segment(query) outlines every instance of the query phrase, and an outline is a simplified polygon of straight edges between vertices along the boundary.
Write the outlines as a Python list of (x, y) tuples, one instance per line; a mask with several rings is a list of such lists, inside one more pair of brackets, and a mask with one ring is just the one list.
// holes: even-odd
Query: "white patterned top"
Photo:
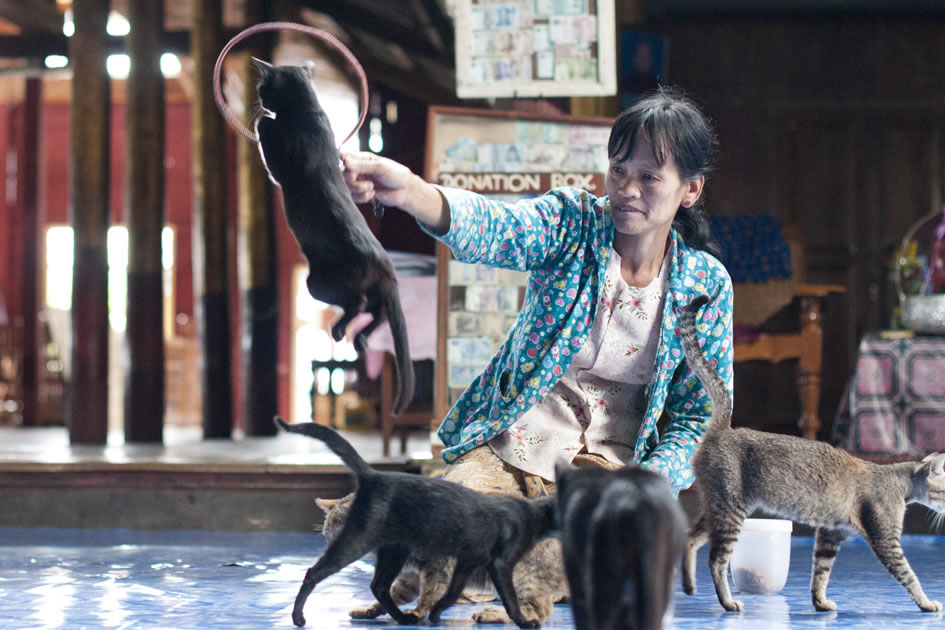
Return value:
[(665, 292), (670, 266), (668, 257), (663, 261), (659, 275), (646, 287), (630, 287), (621, 276), (621, 258), (614, 249), (609, 259), (598, 314), (585, 344), (554, 388), (507, 430), (489, 441), (490, 448), (506, 463), (550, 481), (554, 479), (554, 465), (560, 459), (571, 460), (586, 447), (586, 452), (597, 454), (614, 463), (622, 464), (632, 460), (641, 423), (647, 408), (645, 390), (656, 372), (654, 364), (659, 341)]

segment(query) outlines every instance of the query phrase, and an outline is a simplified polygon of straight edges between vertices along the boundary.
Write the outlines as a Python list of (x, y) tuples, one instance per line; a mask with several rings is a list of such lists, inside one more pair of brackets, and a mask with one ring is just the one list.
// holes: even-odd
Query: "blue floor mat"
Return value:
[[(305, 571), (325, 548), (320, 534), (252, 534), (179, 531), (151, 532), (121, 530), (0, 529), (0, 629), (150, 628), (189, 629), (293, 628), (290, 616), (293, 600)], [(778, 595), (737, 595), (747, 606), (743, 613), (726, 613), (717, 602), (707, 568), (705, 547), (700, 553), (698, 583), (701, 592), (693, 597), (683, 595), (676, 579), (675, 616), (670, 628), (683, 629), (835, 628), (898, 627), (914, 629), (943, 627), (943, 613), (921, 613), (861, 539), (848, 540), (839, 554), (827, 595), (840, 606), (837, 612), (815, 613), (809, 597), (812, 538), (794, 537), (788, 586)], [(374, 569), (367, 559), (356, 562), (317, 586), (305, 608), (309, 628), (336, 628), (397, 627), (387, 616), (374, 621), (351, 621), (348, 610), (372, 602), (368, 586)], [(929, 597), (945, 601), (945, 537), (904, 536), (905, 552)], [(487, 604), (453, 606), (447, 610), (439, 626), (421, 625), (425, 628), (471, 626), (470, 615)], [(570, 607), (560, 603), (543, 628), (573, 628)]]

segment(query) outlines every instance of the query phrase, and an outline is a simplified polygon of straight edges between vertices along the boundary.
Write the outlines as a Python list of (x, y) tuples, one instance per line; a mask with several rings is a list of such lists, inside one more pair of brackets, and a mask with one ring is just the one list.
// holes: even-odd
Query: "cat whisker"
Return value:
[(940, 534), (945, 526), (945, 512), (930, 511), (928, 515), (929, 525), (930, 532), (934, 534)]
[(274, 117), (272, 112), (264, 107), (261, 102), (257, 100), (251, 104), (247, 113), (249, 123), (251, 127), (255, 127), (256, 122), (261, 118), (266, 117)]

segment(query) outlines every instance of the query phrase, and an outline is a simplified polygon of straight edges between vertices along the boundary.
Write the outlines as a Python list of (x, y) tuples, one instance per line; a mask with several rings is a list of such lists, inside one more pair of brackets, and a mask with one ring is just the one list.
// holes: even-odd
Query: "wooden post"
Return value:
[(229, 298), (228, 245), (225, 164), (226, 140), (225, 121), (215, 107), (212, 86), (212, 72), (217, 57), (222, 47), (222, 0), (194, 0), (191, 51), (194, 63), (193, 128), (194, 209), (193, 216), (193, 263), (196, 319), (201, 346), (204, 438), (230, 437), (233, 423), (233, 393), (231, 372)]
[(22, 404), (22, 421), (25, 426), (36, 426), (42, 423), (39, 405), (39, 392), (41, 361), (39, 357), (40, 339), (39, 314), (42, 307), (39, 303), (39, 280), (38, 271), (42, 267), (40, 257), (42, 233), (38, 199), (40, 163), (39, 153), (41, 82), (39, 78), (26, 78), (23, 103), (15, 108), (12, 118), (10, 146), (15, 155), (12, 166), (16, 174), (16, 196), (12, 205), (15, 220), (19, 225), (16, 242), (10, 242), (10, 248), (18, 253), (16, 264), (19, 280), (10, 319), (12, 324), (22, 324), (19, 340), (21, 345), (21, 379), (19, 396)]
[(128, 363), (125, 367), (124, 425), (126, 442), (162, 442), (165, 405), (165, 354), (163, 330), (162, 233), (164, 222), (165, 180), (164, 174), (165, 132), (164, 81), (160, 66), (160, 37), (163, 32), (164, 18), (163, 3), (150, 0), (130, 0), (128, 4), (130, 28), (126, 49), (132, 63), (127, 83), (126, 137), (127, 181), (125, 199), (125, 215), (129, 236), (127, 323)]
[[(274, 435), (277, 430), (271, 418), (278, 412), (278, 321), (277, 260), (272, 191), (265, 168), (262, 163), (257, 146), (240, 136), (238, 140), (240, 283), (243, 291), (242, 331), (243, 425), (248, 435)], [(250, 56), (271, 60), (271, 47), (265, 45), (271, 38), (256, 38), (243, 56), (242, 72), (244, 85), (243, 103), (249, 111), (257, 99), (256, 84), (258, 77), (250, 62)], [(267, 2), (246, 4), (246, 23), (251, 24), (269, 21)]]
[(39, 406), (40, 398), (39, 393), (41, 362), (39, 354), (40, 342), (39, 317), (41, 306), (38, 301), (39, 296), (40, 240), (42, 236), (40, 225), (40, 207), (38, 201), (39, 179), (39, 149), (41, 90), (41, 81), (37, 78), (27, 78), (25, 82), (24, 101), (15, 109), (13, 134), (11, 145), (16, 154), (16, 199), (14, 206), (19, 225), (20, 278), (18, 302), (14, 307), (15, 316), (11, 317), (12, 322), (23, 322), (20, 335), (21, 351), (21, 381), (20, 390), (22, 419), (24, 426), (36, 426), (42, 423)]
[(66, 404), (71, 443), (105, 444), (107, 438), (108, 398), (108, 341), (109, 337), (106, 238), (109, 225), (110, 121), (110, 80), (106, 72), (107, 42), (106, 25), (110, 4), (109, 0), (75, 0), (73, 7), (75, 33), (69, 42), (69, 57), (73, 71), (71, 121), (72, 224), (75, 238), (74, 253), (72, 308), (73, 343), (71, 361), (71, 383)]

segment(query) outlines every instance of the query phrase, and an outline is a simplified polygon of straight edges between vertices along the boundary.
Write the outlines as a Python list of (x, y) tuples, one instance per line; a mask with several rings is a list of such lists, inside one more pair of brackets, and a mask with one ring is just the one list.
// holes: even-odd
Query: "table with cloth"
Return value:
[(856, 367), (840, 406), (834, 428), (834, 443), (854, 454), (886, 456), (912, 456), (945, 451), (945, 336), (922, 336), (888, 339), (878, 334), (869, 334), (860, 343)]

